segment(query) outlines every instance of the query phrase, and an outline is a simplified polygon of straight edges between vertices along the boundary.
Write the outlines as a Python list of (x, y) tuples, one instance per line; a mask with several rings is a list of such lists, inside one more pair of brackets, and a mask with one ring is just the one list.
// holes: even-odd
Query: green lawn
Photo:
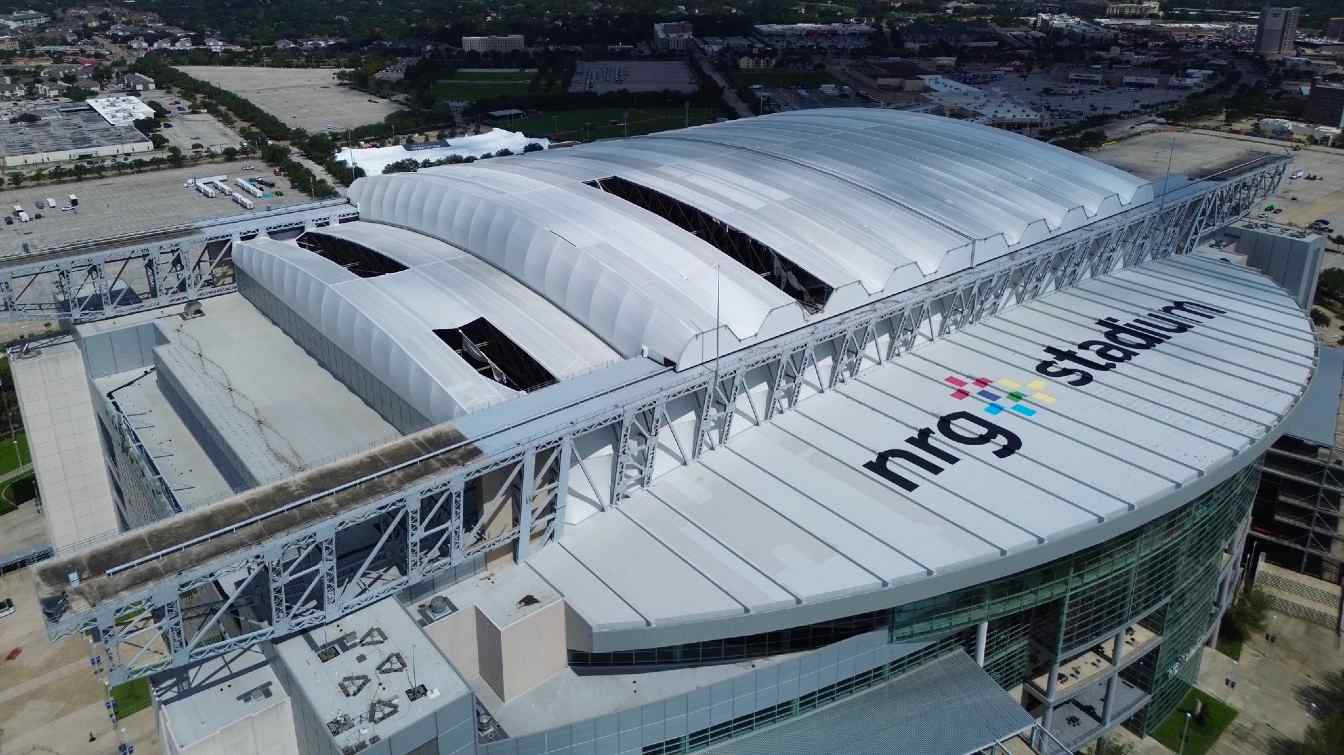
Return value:
[[(631, 136), (684, 127), (687, 113), (681, 108), (622, 109), (609, 108), (565, 111), (552, 111), (534, 116), (495, 123), (500, 127), (521, 132), (531, 137), (546, 137), (558, 140), (588, 141), (624, 136), (626, 132), (623, 123), (628, 112), (630, 121), (629, 132)], [(691, 108), (690, 113), (690, 126), (713, 122), (718, 116), (718, 112), (711, 108)]]
[(493, 70), (489, 71), (459, 71), (451, 78), (438, 80), (434, 85), (433, 92), (434, 98), (445, 98), (455, 101), (470, 101), (498, 96), (527, 94), (529, 84), (535, 74), (527, 71), (509, 70)]
[(1211, 750), (1222, 733), (1238, 715), (1238, 710), (1192, 687), (1178, 708), (1167, 717), (1153, 734), (1154, 738), (1174, 752), (1180, 751), (1182, 734), (1186, 719), (1185, 713), (1194, 711), (1196, 700), (1202, 700), (1205, 708), (1204, 721), (1202, 725), (1192, 717), (1189, 726), (1184, 747), (1184, 755), (1203, 755)]
[(802, 86), (810, 88), (814, 88), (822, 84), (837, 83), (835, 79), (826, 71), (800, 71), (766, 69), (762, 70), (741, 70), (731, 72), (731, 78), (737, 87), (748, 87), (752, 85), (759, 84), (769, 87), (793, 87)]
[(124, 719), (141, 710), (149, 707), (152, 703), (152, 699), (149, 681), (143, 677), (111, 688), (110, 694), (115, 702), (117, 719)]
[(31, 456), (25, 434), (20, 431), (13, 439), (7, 438), (0, 439), (0, 475), (7, 473), (24, 465), (31, 461)]

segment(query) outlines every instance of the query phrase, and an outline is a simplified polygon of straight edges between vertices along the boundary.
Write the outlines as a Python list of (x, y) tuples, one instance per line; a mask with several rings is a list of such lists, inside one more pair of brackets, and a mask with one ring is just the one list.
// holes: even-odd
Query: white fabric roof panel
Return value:
[(584, 183), (617, 176), (686, 203), (759, 241), (833, 288), (822, 318), (922, 284), (1152, 199), (1153, 187), (1143, 180), (1050, 145), (996, 129), (920, 114), (868, 109), (828, 109), (767, 116), (517, 157), (362, 179), (350, 191), (364, 219), (411, 228), (445, 240), (496, 266), (553, 302), (627, 357), (646, 349), (685, 367), (800, 326), (807, 316), (791, 297), (728, 255), (662, 217)]
[(547, 301), (497, 269), (438, 240), (399, 228), (355, 222), (322, 228), (318, 232), (362, 244), (408, 266), (407, 270), (364, 279), (315, 253), (291, 243), (262, 239), (239, 243), (233, 255), (237, 264), (429, 420), (443, 422), (516, 395), (516, 391), (481, 375), (434, 334), (434, 330), (458, 327), (483, 316), (558, 379), (573, 377), (619, 359), (618, 354)]
[[(588, 611), (586, 593), (556, 585), (592, 630), (592, 650), (621, 650), (769, 631), (902, 604), (1035, 566), (1121, 534), (1166, 513), (1255, 461), (1299, 401), (1315, 367), (1316, 343), (1309, 321), (1287, 295), (1253, 271), (1189, 257), (1152, 263), (1048, 295), (875, 367), (760, 426), (748, 428), (692, 465), (674, 468), (621, 505), (568, 527), (561, 544), (569, 559), (600, 575), (620, 572), (620, 584), (607, 583), (619, 597), (639, 604), (644, 623), (604, 623), (604, 610)], [(695, 605), (726, 594), (745, 607), (741, 614), (706, 617), (704, 609), (685, 615), (661, 599), (665, 589), (676, 590), (676, 605)], [(662, 570), (650, 548), (667, 548), (699, 578), (686, 583)], [(1171, 331), (1139, 324), (1139, 335), (1107, 337), (1108, 316), (1122, 324), (1165, 323)], [(972, 382), (960, 397), (946, 378), (988, 378), (991, 400)], [(715, 548), (685, 547), (688, 526), (710, 538)], [(633, 518), (648, 537), (635, 543), (617, 534)], [(886, 458), (887, 477), (869, 468), (883, 451), (910, 451)], [(550, 581), (544, 548), (529, 563)], [(792, 604), (760, 586), (762, 578), (794, 598)], [(1071, 360), (1068, 354), (1092, 359), (1093, 368)]]

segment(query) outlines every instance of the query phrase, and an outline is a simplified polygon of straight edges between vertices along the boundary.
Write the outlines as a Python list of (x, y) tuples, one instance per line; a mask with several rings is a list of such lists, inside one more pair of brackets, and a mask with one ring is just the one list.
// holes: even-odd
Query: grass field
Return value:
[(487, 71), (458, 71), (452, 78), (442, 79), (436, 82), (433, 88), (433, 95), (437, 98), (443, 97), (456, 101), (469, 101), (497, 96), (526, 94), (534, 73), (529, 71), (517, 70), (491, 70)]
[(1203, 702), (1205, 711), (1203, 724), (1192, 717), (1190, 721), (1183, 752), (1187, 755), (1203, 755), (1213, 748), (1219, 737), (1238, 715), (1238, 710), (1192, 687), (1178, 708), (1167, 717), (1153, 734), (1154, 738), (1173, 752), (1179, 751), (1181, 747), (1182, 732), (1185, 727), (1186, 713), (1194, 711), (1197, 699)]
[(140, 678), (111, 688), (110, 694), (115, 702), (117, 718), (124, 719), (134, 713), (149, 707), (153, 703), (148, 679)]
[[(630, 120), (629, 132), (631, 136), (684, 127), (687, 121), (686, 111), (681, 108), (625, 109), (612, 108), (565, 111), (553, 111), (534, 116), (496, 124), (505, 129), (522, 132), (530, 137), (546, 137), (556, 140), (588, 141), (624, 136), (626, 132), (624, 124), (627, 112)], [(712, 108), (692, 108), (689, 112), (689, 125), (698, 125), (715, 121), (719, 114)]]
[(7, 473), (32, 461), (25, 433), (19, 432), (14, 439), (0, 439), (0, 475)]
[(732, 81), (739, 87), (747, 87), (758, 84), (768, 87), (796, 87), (801, 86), (813, 88), (822, 84), (837, 82), (827, 71), (754, 70), (745, 70), (731, 72)]

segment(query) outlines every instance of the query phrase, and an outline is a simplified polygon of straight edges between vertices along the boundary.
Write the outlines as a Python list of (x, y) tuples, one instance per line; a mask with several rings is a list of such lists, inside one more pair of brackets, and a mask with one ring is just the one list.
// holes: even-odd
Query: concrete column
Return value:
[(1112, 719), (1114, 704), (1114, 697), (1118, 686), (1119, 678), (1119, 674), (1114, 674), (1108, 680), (1104, 699), (1102, 720), (1104, 725), (1109, 725)]
[[(1115, 695), (1120, 681), (1118, 670), (1108, 679), (1103, 706), (1103, 725), (1109, 725), (1112, 719)], [(1124, 655), (1124, 646), (1125, 632), (1123, 628), (1114, 638), (1112, 665), (1118, 668)]]
[(978, 666), (983, 668), (985, 664), (985, 657), (987, 641), (988, 621), (983, 621), (978, 624), (977, 629), (975, 655), (975, 660)]

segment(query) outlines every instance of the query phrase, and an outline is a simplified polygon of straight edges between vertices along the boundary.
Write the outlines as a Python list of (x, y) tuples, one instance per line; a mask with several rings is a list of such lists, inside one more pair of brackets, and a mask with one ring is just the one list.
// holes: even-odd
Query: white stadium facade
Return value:
[(223, 221), (111, 251), (77, 249), (2, 270), (7, 315), (65, 318), (69, 333), (13, 352), (14, 372), (56, 554), (33, 567), (52, 637), (87, 631), (109, 683), (151, 677), (164, 753), (356, 753), (1013, 752), (1070, 753), (1117, 725), (1148, 734), (1183, 699), (1238, 581), (1260, 457), (1297, 406), (1317, 366), (1311, 321), (1290, 295), (1257, 271), (1193, 252), (1200, 238), (1237, 219), (1279, 184), (1285, 160), (1265, 157), (1201, 178), (1153, 183), (1015, 133), (915, 113), (843, 109), (796, 112), (356, 181), (347, 200)]

